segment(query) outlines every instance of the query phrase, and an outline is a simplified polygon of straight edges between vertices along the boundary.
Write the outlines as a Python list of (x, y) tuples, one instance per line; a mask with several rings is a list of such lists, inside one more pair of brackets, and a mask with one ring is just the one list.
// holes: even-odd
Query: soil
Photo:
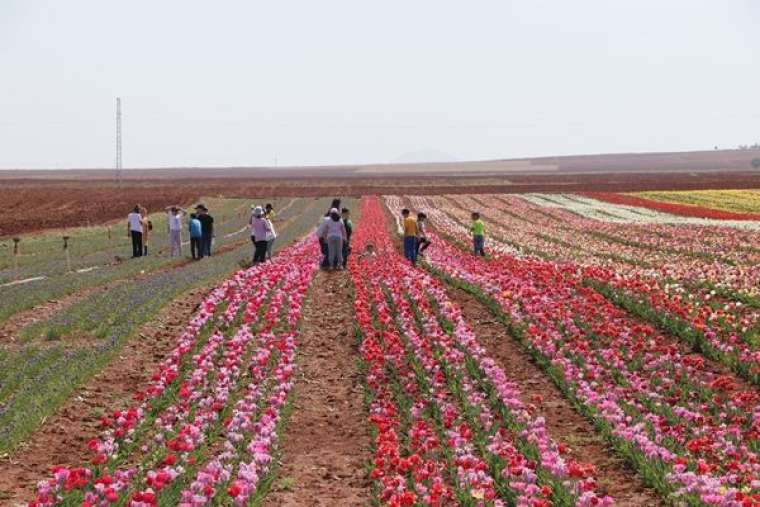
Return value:
[(449, 288), (448, 295), (460, 308), (464, 317), (477, 335), (479, 341), (487, 350), (490, 356), (500, 363), (508, 377), (516, 383), (523, 394), (523, 403), (535, 405), (537, 413), (545, 417), (547, 429), (553, 438), (566, 444), (569, 451), (564, 455), (577, 461), (595, 466), (599, 487), (598, 492), (612, 496), (617, 506), (648, 506), (665, 505), (656, 492), (644, 484), (634, 470), (628, 468), (622, 459), (617, 457), (614, 452), (596, 432), (592, 424), (577, 412), (543, 371), (507, 332), (503, 324), (497, 321), (489, 309), (464, 290)]
[(295, 405), (283, 437), (282, 456), (277, 481), (264, 504), (268, 506), (350, 506), (369, 504), (370, 481), (367, 475), (367, 464), (371, 458), (370, 446), (371, 440), (363, 398), (360, 374), (355, 360), (358, 352), (353, 332), (353, 314), (351, 284), (346, 272), (321, 272), (315, 278), (309, 300), (303, 311), (297, 381), (295, 387)]
[(137, 203), (151, 210), (163, 209), (167, 206), (176, 204), (189, 205), (199, 197), (199, 192), (191, 187), (171, 186), (165, 184), (148, 189), (137, 186), (119, 188), (100, 185), (72, 185), (58, 186), (42, 181), (34, 185), (18, 185), (8, 182), (4, 183), (0, 193), (6, 212), (0, 216), (0, 236), (53, 228), (86, 226), (104, 223), (117, 218), (123, 218)]
[(752, 169), (752, 161), (760, 158), (760, 152), (751, 150), (720, 150), (695, 152), (591, 155), (433, 164), (397, 164), (354, 166), (268, 168), (264, 167), (214, 168), (189, 168), (125, 170), (121, 185), (113, 181), (113, 170), (46, 170), (0, 171), (0, 198), (6, 211), (0, 217), (0, 237), (52, 228), (82, 226), (122, 219), (137, 202), (151, 209), (161, 209), (172, 204), (189, 205), (202, 196), (249, 197), (311, 197), (337, 195), (354, 196), (374, 194), (417, 194), (432, 195), (458, 193), (598, 192), (642, 191), (646, 190), (760, 188), (760, 170)]
[(101, 433), (98, 423), (103, 414), (132, 405), (131, 395), (146, 385), (158, 364), (175, 345), (176, 341), (207, 292), (205, 287), (193, 290), (169, 304), (157, 317), (141, 328), (139, 335), (131, 339), (117, 357), (71, 396), (64, 406), (40, 426), (29, 440), (9, 456), (0, 456), (0, 505), (24, 505), (34, 496), (36, 482), (48, 477), (52, 465), (81, 466), (93, 457), (87, 448), (87, 442)]

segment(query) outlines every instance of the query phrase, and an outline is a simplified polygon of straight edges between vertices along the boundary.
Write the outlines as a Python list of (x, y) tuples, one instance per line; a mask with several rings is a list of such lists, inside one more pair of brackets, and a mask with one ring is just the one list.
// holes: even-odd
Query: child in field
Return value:
[(198, 219), (196, 214), (192, 213), (190, 216), (190, 220), (188, 225), (190, 234), (191, 257), (195, 260), (203, 258), (202, 239), (202, 224)]
[(484, 248), (485, 238), (485, 226), (478, 212), (471, 213), (472, 223), (470, 230), (472, 234), (474, 253), (476, 255), (485, 256)]
[(426, 234), (426, 226), (427, 228), (426, 220), (427, 218), (425, 213), (419, 212), (417, 216), (417, 256), (421, 256), (424, 252), (430, 245), (430, 241)]
[(418, 231), (417, 226), (417, 221), (414, 217), (410, 216), (410, 211), (406, 208), (402, 210), (403, 224), (403, 242), (405, 258), (409, 260), (413, 265), (416, 264), (417, 250), (417, 235)]

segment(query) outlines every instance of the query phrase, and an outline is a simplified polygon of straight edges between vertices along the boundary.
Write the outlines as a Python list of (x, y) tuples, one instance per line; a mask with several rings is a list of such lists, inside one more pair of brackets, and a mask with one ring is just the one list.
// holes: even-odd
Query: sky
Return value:
[(385, 0), (219, 1), (167, 0), (1, 0), (0, 5), (0, 168), (110, 168), (115, 160), (115, 97), (122, 97), (124, 167), (313, 165), (485, 159), (590, 153), (693, 150), (734, 147), (760, 141), (760, 35), (760, 2), (749, 0), (522, 0)]

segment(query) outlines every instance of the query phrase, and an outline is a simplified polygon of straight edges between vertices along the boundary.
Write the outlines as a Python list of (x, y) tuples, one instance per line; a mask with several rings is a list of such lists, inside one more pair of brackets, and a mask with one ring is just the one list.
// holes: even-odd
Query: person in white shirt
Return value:
[(133, 253), (132, 258), (141, 257), (143, 254), (143, 239), (142, 237), (143, 233), (142, 218), (140, 212), (140, 206), (136, 205), (132, 211), (128, 215), (128, 235), (132, 240), (132, 247)]
[(172, 257), (177, 257), (181, 256), (181, 247), (182, 241), (181, 237), (182, 223), (182, 216), (188, 213), (185, 210), (175, 205), (166, 208), (168, 213), (168, 224), (170, 240), (171, 254)]
[(317, 236), (324, 239), (328, 250), (328, 262), (327, 269), (342, 269), (342, 256), (343, 244), (347, 239), (347, 235), (345, 226), (337, 208), (330, 209), (329, 218), (321, 223), (317, 230)]

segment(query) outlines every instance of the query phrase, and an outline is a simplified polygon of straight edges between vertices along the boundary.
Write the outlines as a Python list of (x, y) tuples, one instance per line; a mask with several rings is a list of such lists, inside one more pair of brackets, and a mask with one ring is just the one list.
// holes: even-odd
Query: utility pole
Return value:
[(116, 97), (116, 147), (115, 168), (115, 172), (117, 183), (120, 187), (121, 184), (122, 170), (122, 136), (121, 115), (122, 117), (121, 108), (121, 101), (120, 97)]

